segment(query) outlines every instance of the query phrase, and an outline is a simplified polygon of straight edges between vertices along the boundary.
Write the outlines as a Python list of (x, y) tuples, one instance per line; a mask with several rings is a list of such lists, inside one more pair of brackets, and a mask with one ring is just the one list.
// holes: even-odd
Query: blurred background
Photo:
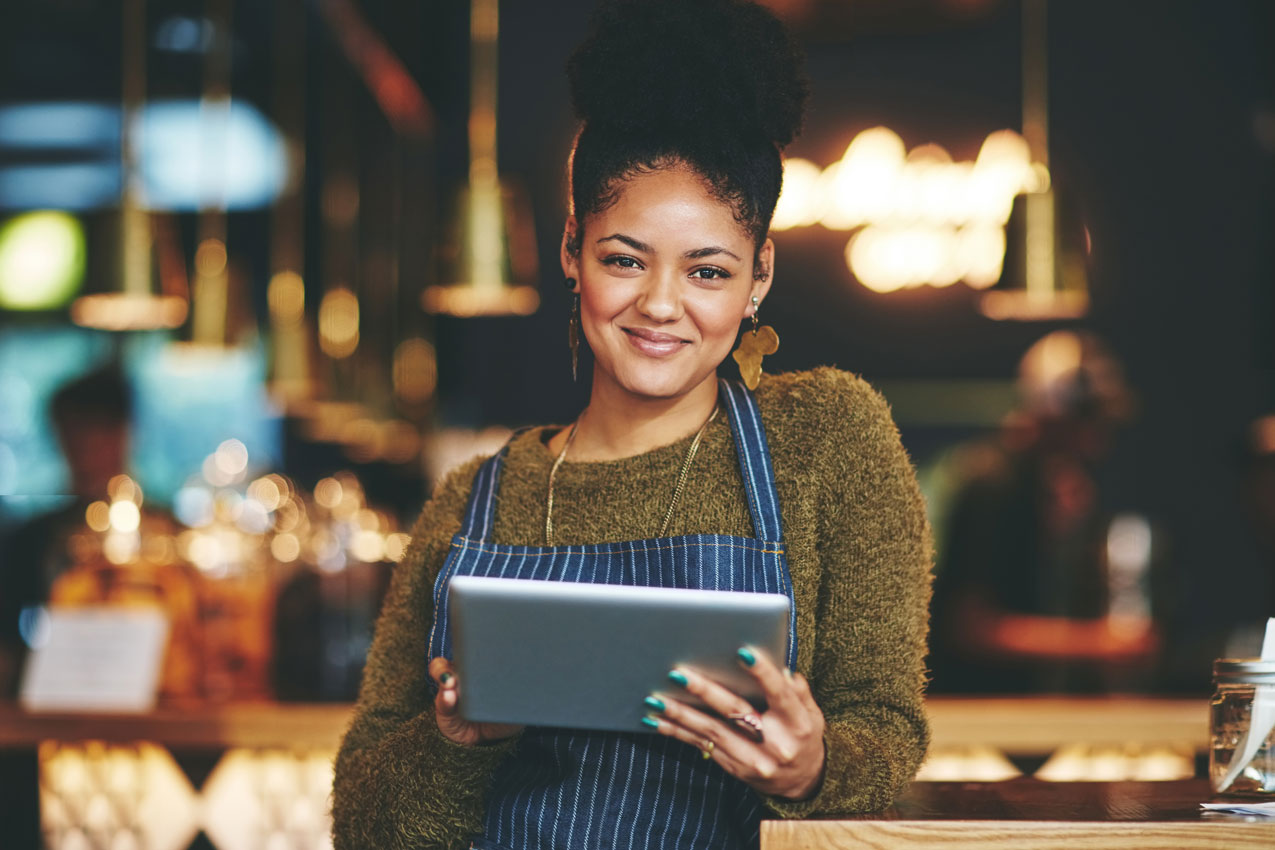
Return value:
[[(160, 706), (283, 700), (344, 704), (354, 697), (381, 594), (431, 484), (457, 462), (497, 446), (520, 424), (570, 421), (587, 400), (587, 381), (571, 382), (558, 248), (566, 206), (564, 164), (575, 128), (562, 66), (586, 31), (593, 2), (520, 3), (378, 0), (11, 0), (0, 8), (0, 659), (1, 697), (17, 699), (26, 655), (46, 641), (49, 606), (158, 605), (170, 618)], [(1213, 657), (1256, 655), (1264, 618), (1275, 611), (1275, 4), (1258, 0), (1115, 3), (1077, 0), (770, 0), (806, 48), (813, 91), (805, 133), (790, 147), (775, 231), (778, 276), (764, 313), (784, 341), (767, 372), (831, 364), (863, 375), (888, 398), (927, 495), (938, 546), (931, 663), (935, 693), (1102, 693), (1207, 696)]]

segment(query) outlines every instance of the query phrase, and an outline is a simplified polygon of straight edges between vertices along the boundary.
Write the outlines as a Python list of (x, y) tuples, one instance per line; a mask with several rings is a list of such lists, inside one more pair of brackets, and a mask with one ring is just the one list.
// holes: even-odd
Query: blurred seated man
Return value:
[(129, 449), (129, 427), (131, 419), (131, 399), (127, 382), (116, 368), (94, 371), (62, 387), (53, 397), (49, 411), (69, 470), (71, 503), (62, 508), (34, 519), (16, 528), (0, 545), (0, 698), (14, 697), (27, 647), (25, 633), (33, 628), (36, 609), (47, 602), (53, 582), (72, 565), (72, 556), (66, 544), (71, 534), (84, 525), (86, 505), (105, 497), (110, 479), (125, 471)]
[(1093, 468), (1106, 453), (1115, 429), (1130, 414), (1131, 400), (1118, 365), (1093, 336), (1060, 330), (1041, 339), (1024, 355), (1018, 371), (1022, 403), (992, 441), (962, 447), (954, 454), (958, 483), (943, 519), (933, 605), (932, 692), (988, 692), (1091, 691), (1120, 687), (1119, 671), (1150, 660), (1157, 642), (1148, 616), (1111, 616), (1110, 575), (1107, 560), (1107, 519), (1100, 510)]

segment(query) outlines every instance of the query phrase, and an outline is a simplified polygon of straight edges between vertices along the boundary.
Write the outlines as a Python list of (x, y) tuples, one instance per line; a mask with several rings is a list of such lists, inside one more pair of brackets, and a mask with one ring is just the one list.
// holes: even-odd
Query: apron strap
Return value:
[(744, 482), (756, 537), (762, 541), (778, 543), (783, 541), (779, 504), (765, 431), (755, 397), (742, 383), (719, 379), (720, 395), (726, 406), (739, 459), (741, 476)]
[(496, 500), (501, 470), (511, 444), (522, 432), (529, 430), (529, 426), (516, 429), (500, 451), (483, 463), (475, 474), (471, 487), (471, 491), (461, 528), (461, 534), (472, 540), (489, 540), (495, 521)]

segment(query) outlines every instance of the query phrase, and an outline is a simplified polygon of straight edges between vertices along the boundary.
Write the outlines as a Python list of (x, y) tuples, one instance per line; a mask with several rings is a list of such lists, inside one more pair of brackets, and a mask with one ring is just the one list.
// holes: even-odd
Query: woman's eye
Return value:
[(604, 265), (626, 268), (631, 268), (636, 269), (641, 267), (636, 259), (630, 256), (624, 255), (615, 255), (604, 258), (602, 261)]
[(729, 273), (722, 269), (713, 267), (705, 267), (694, 270), (691, 277), (707, 280), (726, 279), (730, 277)]

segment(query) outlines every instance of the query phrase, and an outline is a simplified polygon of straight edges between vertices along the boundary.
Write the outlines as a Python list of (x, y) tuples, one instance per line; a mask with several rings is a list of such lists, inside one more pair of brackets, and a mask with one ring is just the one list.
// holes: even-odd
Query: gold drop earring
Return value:
[(573, 382), (578, 380), (578, 357), (580, 333), (580, 295), (574, 291), (576, 279), (568, 277), (565, 281), (566, 288), (570, 291), (571, 305), (569, 309), (568, 336), (568, 343), (571, 354), (571, 362)]
[(752, 330), (744, 332), (741, 336), (738, 348), (733, 352), (733, 357), (739, 366), (741, 377), (748, 389), (753, 391), (758, 386), (762, 372), (762, 360), (764, 356), (775, 353), (779, 346), (779, 338), (774, 329), (768, 325), (758, 327), (759, 298), (754, 295), (751, 299), (754, 310), (752, 317)]

